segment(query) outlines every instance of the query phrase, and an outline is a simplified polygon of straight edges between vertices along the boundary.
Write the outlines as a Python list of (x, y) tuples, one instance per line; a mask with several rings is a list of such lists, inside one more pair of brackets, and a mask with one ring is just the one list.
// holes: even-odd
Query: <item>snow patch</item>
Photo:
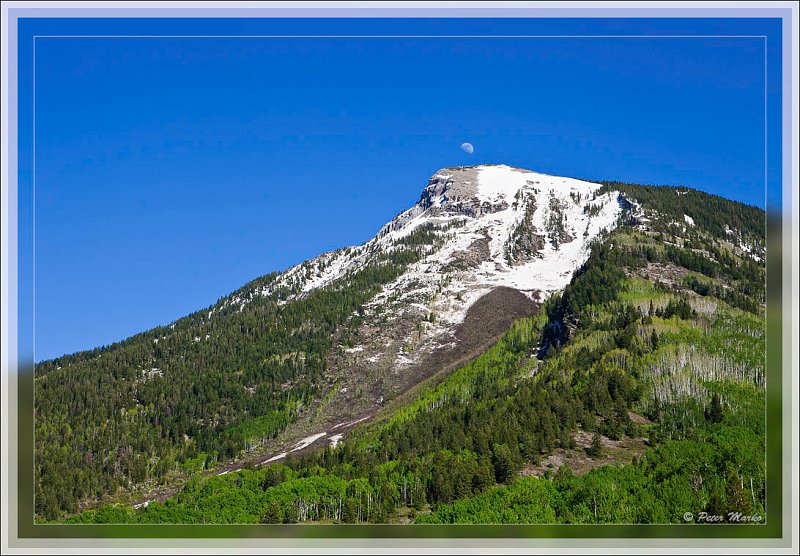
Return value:
[(327, 434), (325, 431), (320, 433), (316, 434), (305, 438), (295, 445), (291, 452), (295, 452), (303, 449), (309, 446), (321, 438), (325, 437)]
[(331, 448), (336, 448), (336, 447), (341, 441), (344, 435), (340, 433), (341, 434), (337, 434), (330, 437), (330, 444), (329, 444)]
[(334, 430), (343, 427), (350, 427), (356, 424), (366, 420), (370, 418), (370, 416), (368, 416), (355, 420), (347, 422), (343, 422), (338, 424), (331, 428)]
[(283, 452), (264, 461), (262, 464), (270, 463), (284, 458), (287, 456), (287, 452)]

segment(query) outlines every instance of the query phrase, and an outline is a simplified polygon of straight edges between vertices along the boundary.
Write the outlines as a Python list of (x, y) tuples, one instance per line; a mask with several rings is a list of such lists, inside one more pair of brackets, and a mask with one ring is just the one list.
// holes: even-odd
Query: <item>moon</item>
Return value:
[(471, 154), (474, 152), (474, 148), (472, 144), (467, 142), (460, 144), (460, 148), (465, 152), (469, 154)]

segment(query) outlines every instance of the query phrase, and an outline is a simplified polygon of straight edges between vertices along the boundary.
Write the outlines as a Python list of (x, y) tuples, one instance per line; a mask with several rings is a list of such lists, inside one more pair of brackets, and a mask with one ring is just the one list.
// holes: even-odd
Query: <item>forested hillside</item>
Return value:
[[(338, 445), (220, 476), (195, 475), (174, 498), (138, 509), (112, 504), (71, 517), (69, 522), (210, 523), (383, 522), (452, 523), (685, 523), (684, 512), (765, 514), (765, 439), (764, 211), (692, 190), (613, 183), (604, 184), (606, 191), (619, 191), (626, 208), (618, 227), (594, 241), (588, 258), (561, 293), (550, 297), (538, 315), (518, 320), (494, 346), (444, 379), (421, 388), (407, 403), (389, 408), (375, 420), (354, 430)], [(304, 399), (296, 384), (268, 409), (291, 418), (288, 402)], [(184, 452), (214, 449), (225, 435), (214, 435)], [(625, 460), (616, 447), (629, 441), (645, 447)], [(318, 353), (327, 346), (322, 338), (316, 351), (287, 343), (284, 353)], [(289, 374), (269, 383), (269, 391), (279, 390)], [(553, 465), (554, 454), (578, 465)], [(373, 276), (352, 297), (380, 280)], [(412, 258), (418, 246), (399, 251)], [(238, 409), (225, 407), (233, 423)], [(88, 477), (105, 476), (99, 472), (86, 471)], [(180, 436), (168, 444), (174, 452)]]
[[(421, 227), (342, 280), (289, 304), (282, 301), (295, 292), (285, 287), (274, 287), (268, 295), (258, 294), (274, 284), (276, 273), (260, 278), (209, 307), (165, 327), (156, 328), (120, 343), (37, 364), (35, 377), (36, 515), (51, 518), (77, 511), (81, 502), (97, 500), (121, 487), (166, 481), (177, 476), (189, 476), (272, 438), (307, 409), (310, 402), (325, 385), (322, 375), (337, 334), (359, 325), (357, 310), (387, 283), (444, 239), (437, 227)], [(250, 299), (245, 309), (234, 302), (242, 298)]]

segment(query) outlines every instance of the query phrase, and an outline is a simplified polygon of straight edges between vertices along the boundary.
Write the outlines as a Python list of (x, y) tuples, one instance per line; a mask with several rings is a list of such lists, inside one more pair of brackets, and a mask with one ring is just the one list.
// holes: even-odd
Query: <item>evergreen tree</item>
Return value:
[(585, 449), (586, 453), (591, 457), (596, 459), (602, 456), (603, 451), (601, 437), (599, 433), (595, 432), (593, 436), (591, 445)]
[(719, 395), (715, 392), (712, 396), (710, 406), (705, 413), (706, 420), (713, 423), (718, 423), (722, 422), (724, 416), (722, 407)]
[(261, 520), (262, 523), (273, 524), (277, 524), (282, 522), (283, 520), (282, 510), (280, 504), (276, 501), (272, 501), (266, 508)]
[(521, 466), (521, 462), (506, 444), (496, 444), (493, 449), (495, 475), (498, 482), (505, 482), (514, 477)]
[(357, 508), (356, 504), (353, 499), (347, 498), (344, 502), (342, 510), (342, 521), (346, 523), (355, 523), (358, 518)]
[(298, 522), (300, 517), (298, 507), (293, 503), (289, 503), (284, 509), (284, 515), (283, 522), (287, 524), (293, 524)]
[(726, 499), (727, 503), (726, 514), (727, 519), (731, 513), (735, 514), (739, 513), (743, 516), (748, 516), (753, 513), (753, 509), (750, 497), (744, 488), (740, 476), (733, 471), (729, 471), (726, 487)]

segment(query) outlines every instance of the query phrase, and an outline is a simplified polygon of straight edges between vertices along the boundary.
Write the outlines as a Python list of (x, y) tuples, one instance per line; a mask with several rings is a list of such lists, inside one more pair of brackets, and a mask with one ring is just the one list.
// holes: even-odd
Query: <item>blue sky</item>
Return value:
[[(764, 44), (761, 38), (538, 38), (534, 39), (462, 38), (251, 39), (235, 38), (39, 38), (36, 45), (36, 243), (36, 360), (112, 342), (199, 309), (261, 274), (286, 268), (328, 250), (366, 241), (390, 218), (416, 201), (429, 176), (442, 167), (467, 164), (503, 163), (566, 176), (689, 186), (764, 207)], [(475, 146), (472, 155), (459, 148), (466, 140)]]

